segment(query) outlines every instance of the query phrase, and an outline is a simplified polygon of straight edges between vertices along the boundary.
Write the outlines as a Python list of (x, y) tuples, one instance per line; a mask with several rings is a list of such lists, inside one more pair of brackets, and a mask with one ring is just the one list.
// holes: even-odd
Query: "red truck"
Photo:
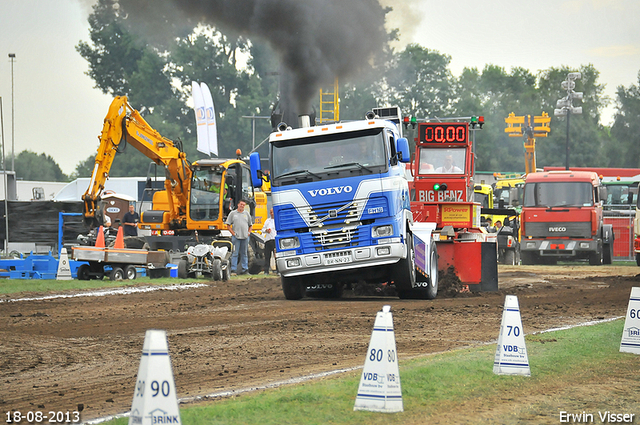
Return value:
[(558, 260), (569, 260), (588, 259), (590, 265), (612, 264), (614, 236), (612, 226), (603, 222), (603, 202), (606, 198), (606, 190), (596, 172), (564, 170), (531, 173), (527, 175), (524, 187), (524, 202), (521, 218), (521, 264), (556, 264)]

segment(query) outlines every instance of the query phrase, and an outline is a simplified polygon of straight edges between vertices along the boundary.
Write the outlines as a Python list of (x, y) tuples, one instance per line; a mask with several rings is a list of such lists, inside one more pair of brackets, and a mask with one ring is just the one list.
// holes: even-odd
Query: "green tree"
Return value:
[(638, 85), (631, 85), (628, 87), (620, 86), (617, 88), (616, 101), (616, 107), (617, 111), (615, 115), (614, 122), (611, 128), (611, 135), (613, 138), (613, 142), (609, 144), (606, 150), (608, 157), (610, 166), (615, 167), (629, 167), (633, 168), (640, 167), (640, 71), (638, 74)]
[[(601, 167), (607, 165), (604, 154), (611, 141), (607, 131), (599, 122), (602, 109), (606, 106), (607, 100), (603, 95), (604, 86), (598, 83), (599, 72), (591, 65), (583, 65), (578, 69), (581, 73), (581, 79), (576, 81), (575, 92), (583, 92), (583, 102), (574, 101), (574, 106), (582, 106), (582, 115), (571, 115), (569, 122), (569, 166), (588, 166)], [(576, 70), (575, 68), (562, 67), (560, 68), (551, 68), (540, 73), (539, 80), (540, 101), (543, 108), (551, 117), (551, 134), (545, 139), (541, 139), (536, 149), (539, 167), (548, 166), (564, 166), (566, 162), (567, 117), (557, 118), (553, 113), (557, 100), (566, 96), (566, 90), (562, 89), (561, 84), (566, 78), (568, 73)]]
[(43, 153), (39, 154), (26, 150), (19, 153), (14, 160), (16, 177), (23, 180), (44, 181), (49, 181), (60, 182), (69, 181), (69, 177), (63, 173), (59, 166), (52, 157)]
[(484, 116), (485, 124), (482, 130), (475, 131), (476, 143), (475, 147), (476, 165), (476, 170), (505, 171), (524, 172), (524, 155), (523, 140), (519, 138), (509, 138), (504, 132), (505, 124), (504, 120), (511, 111), (517, 115), (534, 114), (540, 114), (540, 108), (536, 101), (536, 78), (527, 70), (520, 68), (513, 68), (509, 73), (503, 68), (488, 63), (480, 73), (477, 68), (465, 68), (456, 83), (455, 88), (454, 116), (468, 117), (473, 116)]
[(410, 44), (395, 56), (386, 74), (386, 82), (389, 87), (387, 99), (379, 99), (385, 101), (391, 100), (407, 113), (421, 117), (444, 116), (451, 112), (451, 105), (454, 93), (453, 86), (454, 79), (448, 67), (451, 60), (450, 56), (428, 49), (416, 44)]

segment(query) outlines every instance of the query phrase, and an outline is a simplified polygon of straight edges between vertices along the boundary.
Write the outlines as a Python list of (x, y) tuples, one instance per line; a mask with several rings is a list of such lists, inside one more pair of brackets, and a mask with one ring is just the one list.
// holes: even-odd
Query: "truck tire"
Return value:
[(222, 280), (222, 263), (220, 259), (217, 258), (213, 260), (212, 269), (212, 277), (214, 281), (218, 281)]
[(395, 283), (396, 290), (400, 298), (407, 298), (411, 296), (416, 285), (415, 253), (413, 243), (413, 238), (411, 233), (407, 233), (406, 240), (406, 258), (402, 259), (395, 264), (392, 269), (392, 279)]
[(639, 267), (640, 265), (640, 254), (636, 254), (636, 263)]
[(136, 267), (133, 265), (127, 265), (124, 270), (124, 274), (125, 278), (129, 280), (133, 280), (136, 279), (137, 274)]
[(603, 255), (602, 251), (598, 252), (595, 252), (589, 253), (589, 264), (592, 265), (597, 266), (602, 265), (603, 261)]
[(604, 245), (603, 260), (603, 264), (607, 264), (608, 265), (612, 264), (613, 252), (613, 245), (612, 243), (608, 243)]
[(536, 254), (535, 254), (531, 252), (528, 252), (524, 251), (526, 252), (521, 252), (521, 264), (524, 265), (535, 265), (536, 263)]
[(281, 281), (284, 295), (287, 300), (298, 300), (304, 297), (305, 289), (300, 279), (296, 277), (289, 277), (281, 276)]
[(429, 276), (425, 282), (416, 282), (417, 286), (413, 289), (409, 290), (396, 288), (399, 298), (404, 299), (435, 299), (437, 295), (439, 278), (438, 273), (438, 257), (436, 243), (431, 243), (430, 254), (430, 265)]

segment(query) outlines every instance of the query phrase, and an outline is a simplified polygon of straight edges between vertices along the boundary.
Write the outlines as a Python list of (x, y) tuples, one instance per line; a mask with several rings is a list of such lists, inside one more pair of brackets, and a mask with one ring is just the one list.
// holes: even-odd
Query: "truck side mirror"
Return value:
[(411, 160), (408, 141), (406, 138), (398, 138), (396, 141), (396, 150), (398, 154), (398, 158), (401, 162), (405, 163), (409, 163)]
[(253, 187), (257, 188), (261, 188), (263, 183), (262, 177), (261, 164), (260, 157), (258, 152), (253, 152), (250, 156), (250, 162), (251, 178)]

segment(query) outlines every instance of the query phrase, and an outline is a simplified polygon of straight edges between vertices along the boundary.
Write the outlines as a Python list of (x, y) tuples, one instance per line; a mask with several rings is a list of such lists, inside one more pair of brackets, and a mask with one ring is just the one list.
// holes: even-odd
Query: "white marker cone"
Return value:
[(72, 280), (72, 275), (71, 271), (67, 252), (66, 248), (62, 248), (59, 256), (59, 260), (56, 278), (58, 280)]
[(383, 306), (382, 311), (378, 312), (376, 318), (355, 403), (354, 410), (360, 410), (391, 413), (403, 411), (403, 405), (399, 371), (392, 317), (389, 306)]
[(636, 354), (640, 354), (640, 287), (633, 287), (631, 291), (621, 342), (620, 348), (619, 352), (624, 352)]
[(129, 425), (177, 424), (181, 424), (180, 416), (166, 334), (165, 330), (147, 330), (145, 337), (143, 348), (129, 420)]
[(506, 375), (519, 375), (530, 376), (531, 374), (525, 342), (517, 296), (513, 295), (507, 295), (505, 299), (499, 337), (495, 357), (493, 370), (495, 374)]

